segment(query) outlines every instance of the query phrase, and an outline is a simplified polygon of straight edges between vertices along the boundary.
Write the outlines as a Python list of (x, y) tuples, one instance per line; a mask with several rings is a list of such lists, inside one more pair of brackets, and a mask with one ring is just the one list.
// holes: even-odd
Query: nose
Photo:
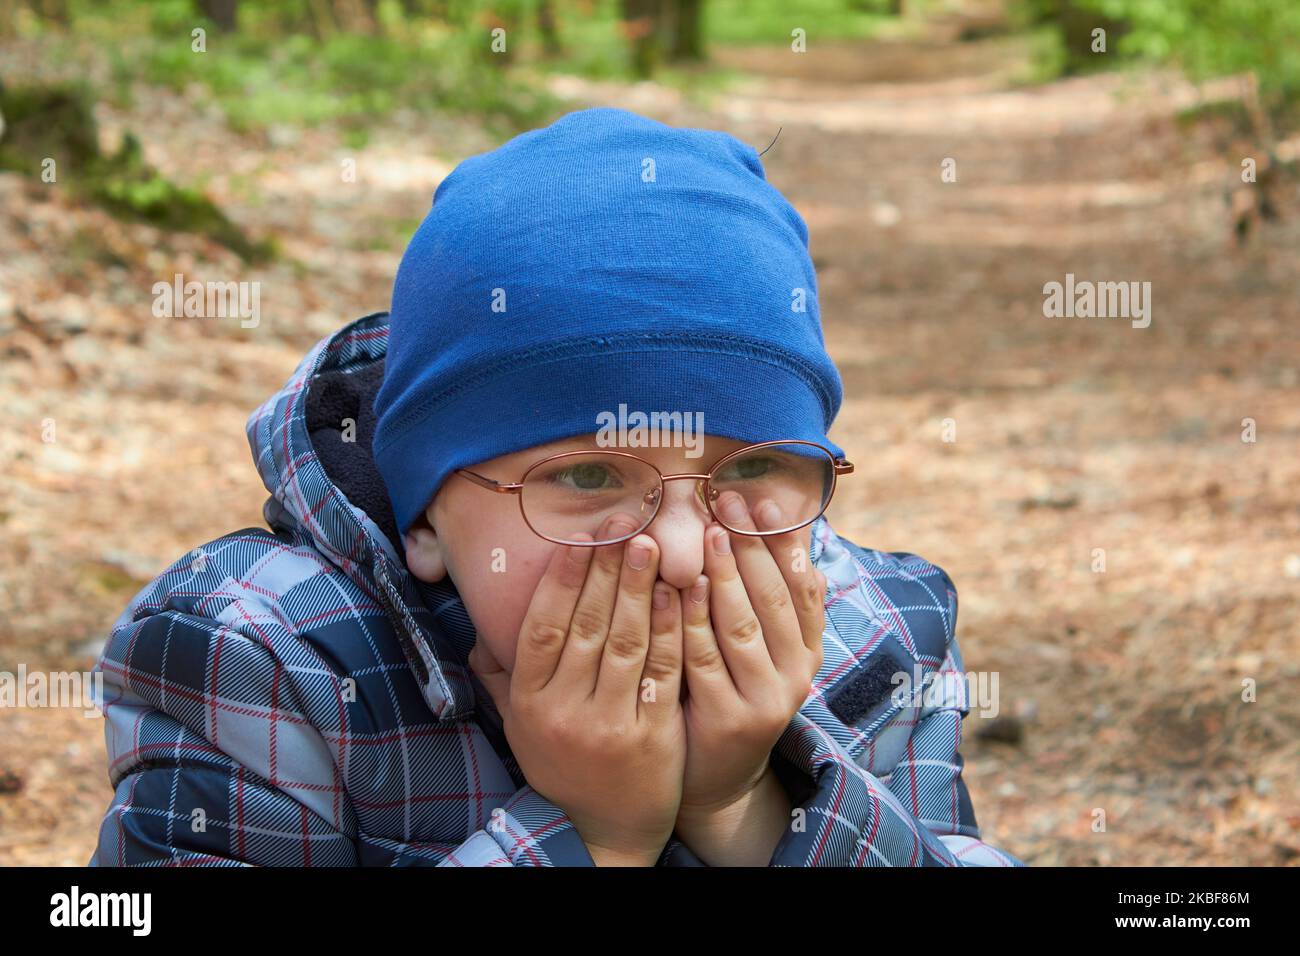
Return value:
[(660, 551), (659, 577), (672, 587), (682, 589), (692, 587), (703, 569), (704, 532), (712, 520), (703, 501), (699, 489), (702, 483), (695, 479), (666, 480), (663, 485), (663, 499), (653, 520), (643, 533), (655, 539)]

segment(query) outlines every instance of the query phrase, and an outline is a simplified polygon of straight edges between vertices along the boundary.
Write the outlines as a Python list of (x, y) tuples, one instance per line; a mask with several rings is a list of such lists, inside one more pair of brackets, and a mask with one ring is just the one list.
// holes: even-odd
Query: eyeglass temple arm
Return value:
[(837, 475), (844, 474), (850, 474), (854, 472), (854, 465), (843, 458), (834, 460), (834, 470)]
[(505, 483), (494, 480), (465, 469), (457, 469), (457, 473), (482, 486), (495, 492), (509, 494), (518, 494), (523, 487), (522, 483)]

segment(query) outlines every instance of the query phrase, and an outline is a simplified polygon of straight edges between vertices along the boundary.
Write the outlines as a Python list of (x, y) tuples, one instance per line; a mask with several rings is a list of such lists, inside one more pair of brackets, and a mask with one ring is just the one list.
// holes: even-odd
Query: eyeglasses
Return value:
[[(664, 498), (664, 482), (688, 478), (696, 481), (696, 493), (712, 519), (733, 533), (757, 537), (787, 533), (813, 522), (828, 508), (839, 475), (852, 474), (854, 466), (817, 443), (799, 440), (774, 440), (743, 447), (718, 461), (708, 473), (664, 475), (654, 464), (630, 453), (609, 451), (574, 451), (547, 457), (529, 467), (519, 482), (499, 482), (463, 468), (455, 473), (497, 493), (518, 495), (523, 519), (533, 532), (546, 540), (570, 546), (597, 546), (629, 540), (652, 522)], [(781, 527), (759, 531), (739, 528), (716, 512), (714, 506), (725, 492), (737, 491), (751, 516), (766, 500), (777, 504), (783, 519)], [(632, 531), (615, 536), (606, 531), (606, 520), (618, 513), (628, 514), (639, 525)], [(573, 540), (575, 534), (588, 534), (592, 540)]]

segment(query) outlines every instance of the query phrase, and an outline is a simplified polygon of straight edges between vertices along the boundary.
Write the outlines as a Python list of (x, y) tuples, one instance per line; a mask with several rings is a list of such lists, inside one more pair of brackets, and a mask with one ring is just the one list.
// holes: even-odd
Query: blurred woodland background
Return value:
[[(1000, 674), (1000, 715), (967, 717), (961, 751), (983, 835), (1033, 864), (1295, 864), (1300, 857), (1300, 502), (1300, 5), (1291, 0), (212, 0), (0, 0), (0, 671), (89, 670), (118, 614), (146, 581), (202, 541), (261, 521), (263, 492), (246, 447), (243, 422), (317, 340), (353, 318), (387, 308), (395, 264), (442, 178), (462, 159), (586, 105), (619, 105), (676, 125), (722, 129), (762, 150), (767, 174), (808, 221), (828, 344), (845, 380), (846, 402), (832, 435), (859, 466), (829, 513), (836, 531), (866, 546), (919, 553), (950, 572), (961, 594), (958, 634), (967, 669)], [(73, 709), (0, 709), (0, 863), (85, 864), (110, 797), (101, 722)], [(261, 283), (261, 321), (154, 318), (151, 287), (173, 277)], [(1043, 286), (1071, 273), (1081, 280), (1151, 282), (1152, 321), (1045, 317)]]

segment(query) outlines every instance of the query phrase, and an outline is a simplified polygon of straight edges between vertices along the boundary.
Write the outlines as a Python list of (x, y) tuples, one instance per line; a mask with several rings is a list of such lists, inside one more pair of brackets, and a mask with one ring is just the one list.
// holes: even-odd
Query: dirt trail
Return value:
[[(833, 436), (859, 464), (830, 515), (838, 531), (866, 546), (919, 553), (949, 570), (962, 596), (958, 633), (968, 670), (999, 673), (1001, 719), (968, 717), (962, 751), (984, 836), (1036, 864), (1294, 863), (1300, 855), (1300, 702), (1286, 692), (1297, 676), (1300, 488), (1300, 231), (1294, 217), (1238, 248), (1224, 198), (1240, 159), (1218, 154), (1208, 135), (1180, 133), (1172, 118), (1195, 94), (1177, 78), (1099, 76), (1025, 90), (1008, 85), (1019, 51), (1007, 40), (975, 44), (839, 45), (799, 57), (781, 48), (723, 52), (754, 77), (704, 109), (663, 88), (552, 81), (574, 105), (623, 105), (676, 124), (724, 129), (762, 149), (768, 175), (807, 219), (829, 346), (845, 378), (846, 402)], [(262, 491), (248, 456), (242, 422), (321, 334), (385, 304), (402, 245), (456, 159), (492, 145), (468, 124), (398, 116), (358, 152), (333, 131), (275, 131), (268, 139), (237, 138), (200, 103), (141, 89), (129, 115), (100, 110), (107, 137), (132, 128), (155, 164), (183, 179), (205, 178), (211, 194), (251, 231), (282, 234), (291, 262), (251, 271), (208, 243), (121, 224), (11, 175), (0, 174), (0, 204), (16, 215), (0, 235), (0, 397), (19, 427), (0, 435), (7, 470), (0, 509), (0, 669), (88, 667), (125, 601), (160, 568), (206, 538), (259, 521)], [(0, 798), (0, 863), (84, 863), (108, 798), (101, 725), (72, 711), (30, 710), (3, 714)], [(263, 325), (152, 319), (147, 306), (153, 282), (176, 273), (261, 280)], [(1138, 330), (1126, 319), (1044, 318), (1042, 286), (1070, 274), (1081, 280), (1151, 282), (1152, 325)], [(338, 168), (355, 157), (358, 183), (341, 184)], [(1258, 703), (1241, 702), (1242, 679), (1257, 681)], [(1257, 421), (1258, 442), (1241, 442), (1243, 418)], [(56, 420), (57, 442), (39, 440), (47, 418)], [(956, 182), (941, 181), (943, 160), (955, 159)]]

